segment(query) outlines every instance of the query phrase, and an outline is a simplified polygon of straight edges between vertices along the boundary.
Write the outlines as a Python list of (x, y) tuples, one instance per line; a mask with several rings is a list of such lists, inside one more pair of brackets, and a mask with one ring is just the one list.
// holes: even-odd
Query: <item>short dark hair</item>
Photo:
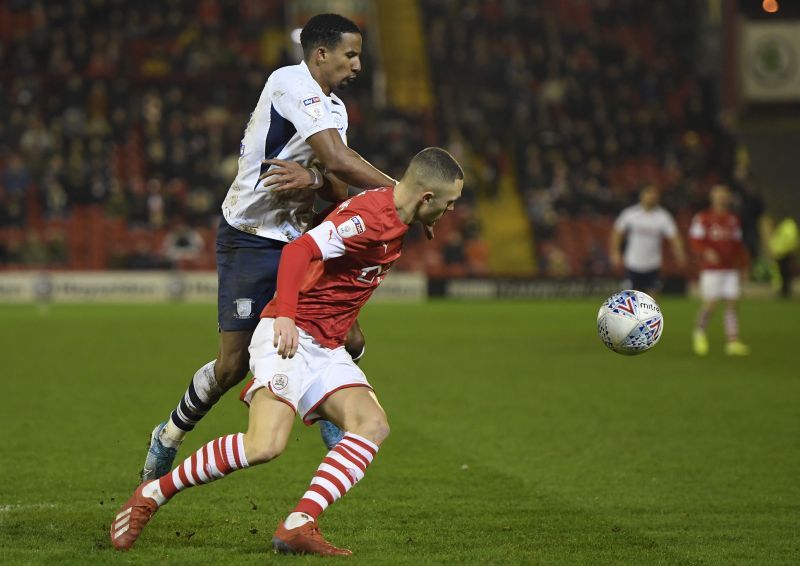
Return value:
[(355, 23), (351, 20), (338, 14), (328, 14), (319, 14), (312, 17), (302, 29), (300, 39), (304, 54), (304, 57), (308, 57), (315, 49), (321, 46), (330, 49), (334, 49), (340, 42), (344, 33), (361, 34), (361, 31)]
[(410, 174), (418, 180), (423, 180), (433, 183), (451, 183), (455, 181), (464, 179), (464, 173), (462, 168), (454, 157), (444, 149), (436, 147), (427, 147), (413, 157), (405, 174)]

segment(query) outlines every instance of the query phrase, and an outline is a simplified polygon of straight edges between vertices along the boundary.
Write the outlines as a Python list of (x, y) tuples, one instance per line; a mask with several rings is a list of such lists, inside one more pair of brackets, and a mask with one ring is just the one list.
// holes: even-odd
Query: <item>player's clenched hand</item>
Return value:
[(284, 359), (293, 357), (297, 351), (299, 340), (299, 334), (296, 326), (293, 320), (287, 317), (279, 317), (274, 320), (273, 327), (274, 336), (273, 341), (273, 346), (277, 348), (277, 353)]
[(304, 167), (299, 163), (277, 159), (268, 159), (261, 162), (274, 167), (266, 171), (259, 176), (259, 184), (264, 180), (264, 188), (275, 191), (279, 191), (311, 188), (317, 179), (315, 172)]

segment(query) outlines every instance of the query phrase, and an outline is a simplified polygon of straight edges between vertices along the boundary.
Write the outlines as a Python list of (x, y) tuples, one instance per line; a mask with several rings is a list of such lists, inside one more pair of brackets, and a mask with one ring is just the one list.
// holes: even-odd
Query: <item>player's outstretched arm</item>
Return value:
[(317, 158), (325, 168), (329, 172), (342, 181), (357, 188), (366, 189), (395, 185), (396, 181), (373, 166), (356, 152), (345, 145), (341, 137), (335, 129), (325, 129), (309, 137), (306, 141), (312, 148)]
[[(318, 132), (308, 137), (306, 141), (312, 148), (318, 160), (326, 169), (323, 185), (329, 187), (337, 193), (326, 199), (333, 201), (346, 198), (343, 192), (350, 186), (362, 189), (368, 189), (396, 185), (396, 180), (381, 172), (353, 150), (346, 146), (336, 129), (330, 128)], [(273, 189), (284, 190), (308, 187), (308, 177), (294, 166), (298, 164), (272, 159), (263, 162), (283, 168), (292, 167), (297, 173), (291, 178), (276, 168), (268, 172), (266, 176), (277, 175), (277, 185), (273, 185)], [(434, 238), (432, 226), (422, 225), (426, 236), (429, 240)]]
[[(336, 185), (341, 187), (341, 182), (362, 189), (367, 189), (395, 185), (396, 181), (373, 166), (353, 150), (346, 146), (335, 129), (326, 129), (312, 135), (306, 140), (328, 173), (341, 181)], [(325, 180), (315, 168), (306, 168), (297, 163), (278, 159), (267, 159), (262, 162), (273, 167), (262, 174), (259, 178), (265, 188), (278, 191), (310, 188), (319, 189), (325, 185)]]

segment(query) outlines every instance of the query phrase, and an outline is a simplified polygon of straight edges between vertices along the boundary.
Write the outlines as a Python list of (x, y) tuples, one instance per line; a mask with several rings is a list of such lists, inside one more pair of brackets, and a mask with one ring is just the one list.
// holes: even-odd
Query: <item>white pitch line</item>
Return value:
[(33, 503), (29, 504), (0, 504), (0, 513), (8, 512), (32, 510), (37, 509), (51, 509), (59, 507), (59, 504), (55, 503)]

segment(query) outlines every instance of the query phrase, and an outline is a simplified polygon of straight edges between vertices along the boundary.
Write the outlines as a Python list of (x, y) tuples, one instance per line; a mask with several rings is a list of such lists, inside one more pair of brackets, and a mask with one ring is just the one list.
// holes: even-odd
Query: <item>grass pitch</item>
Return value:
[[(632, 359), (609, 353), (596, 338), (594, 321), (600, 299), (595, 300), (367, 306), (361, 319), (369, 341), (363, 366), (388, 413), (393, 432), (362, 483), (322, 517), (321, 529), (332, 542), (354, 549), (353, 564), (796, 564), (800, 559), (800, 359), (797, 303), (752, 302), (742, 305), (742, 336), (754, 349), (749, 358), (733, 359), (722, 355), (721, 320), (713, 321), (711, 355), (697, 360), (688, 350), (695, 303), (664, 298), (665, 334), (654, 351)], [(302, 494), (324, 452), (316, 429), (297, 425), (287, 452), (274, 462), (181, 494), (157, 514), (133, 550), (122, 555), (111, 550), (106, 531), (116, 507), (133, 491), (150, 430), (170, 412), (196, 368), (215, 356), (215, 308), (210, 305), (128, 306), (0, 306), (2, 362), (0, 429), (0, 563), (97, 564), (284, 564), (317, 563), (318, 558), (273, 556), (268, 546), (274, 527)], [(232, 391), (186, 440), (179, 459), (210, 439), (246, 428), (246, 411)]]

